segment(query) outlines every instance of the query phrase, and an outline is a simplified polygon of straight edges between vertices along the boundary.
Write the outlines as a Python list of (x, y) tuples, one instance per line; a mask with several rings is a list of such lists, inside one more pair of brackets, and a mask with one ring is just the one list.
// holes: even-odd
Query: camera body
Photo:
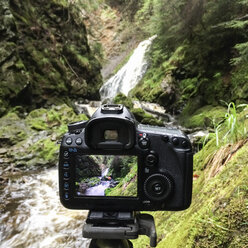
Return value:
[(191, 202), (192, 186), (193, 155), (190, 141), (180, 130), (139, 124), (127, 108), (122, 105), (104, 105), (97, 110), (89, 121), (76, 122), (68, 125), (69, 132), (64, 135), (60, 148), (59, 163), (59, 190), (61, 203), (67, 208), (74, 209), (83, 209), (107, 211), (121, 211), (144, 210), (148, 211), (159, 210), (182, 210), (188, 208)]

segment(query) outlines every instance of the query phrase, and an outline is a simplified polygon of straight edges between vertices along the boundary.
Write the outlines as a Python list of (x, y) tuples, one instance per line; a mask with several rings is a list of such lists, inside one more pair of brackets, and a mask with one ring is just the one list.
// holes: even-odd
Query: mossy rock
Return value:
[(179, 118), (180, 124), (188, 128), (192, 128), (203, 127), (203, 128), (210, 127), (214, 127), (214, 124), (217, 124), (223, 120), (225, 116), (226, 112), (226, 108), (219, 106), (206, 105), (206, 106), (200, 108), (192, 114), (187, 116), (186, 111), (182, 113), (182, 114)]
[(29, 166), (46, 165), (53, 165), (57, 163), (59, 150), (59, 146), (56, 141), (52, 141), (51, 138), (45, 138), (38, 141), (28, 148), (28, 152), (29, 154), (33, 154), (33, 158), (31, 160), (27, 161), (27, 165)]
[(132, 109), (131, 110), (131, 111), (138, 122), (143, 123), (141, 124), (145, 124), (157, 126), (164, 126), (162, 121), (159, 120), (150, 114), (146, 113), (145, 111), (140, 108), (134, 108)]
[(9, 146), (13, 145), (21, 141), (26, 139), (30, 130), (28, 130), (30, 129), (26, 126), (24, 121), (20, 119), (16, 113), (9, 113), (0, 119), (0, 147)]
[[(60, 106), (54, 106), (48, 109), (43, 108), (37, 109), (31, 112), (25, 117), (24, 109), (21, 107), (17, 107), (13, 108), (11, 113), (0, 118), (0, 147), (4, 148), (9, 147), (3, 158), (4, 165), (8, 166), (11, 164), (17, 167), (24, 168), (31, 166), (33, 167), (40, 166), (51, 166), (57, 164), (58, 158), (59, 146), (57, 142), (67, 131), (67, 125), (72, 122), (88, 119), (84, 114), (76, 115), (73, 109), (64, 104)], [(23, 118), (18, 117), (23, 115)]]
[(27, 124), (33, 129), (36, 130), (52, 130), (53, 127), (57, 127), (61, 128), (61, 126), (63, 126), (75, 121), (86, 120), (88, 119), (84, 114), (76, 115), (72, 108), (69, 107), (65, 104), (64, 104), (60, 106), (55, 106), (50, 109), (43, 109), (45, 108), (36, 109), (30, 112), (26, 119)]
[(3, 38), (0, 42), (0, 67), (1, 73), (0, 77), (1, 85), (0, 95), (1, 101), (0, 115), (4, 114), (11, 106), (20, 105), (26, 106), (28, 111), (48, 105), (52, 103), (64, 103), (68, 102), (68, 98), (75, 98), (82, 97), (90, 99), (99, 99), (99, 89), (102, 83), (102, 80), (100, 71), (101, 67), (100, 63), (96, 60), (89, 47), (87, 39), (86, 29), (81, 17), (80, 10), (76, 5), (55, 0), (46, 2), (39, 0), (32, 2), (26, 0), (22, 1), (12, 0), (14, 1), (3, 0), (0, 5), (0, 24)]
[(130, 110), (133, 108), (133, 104), (132, 99), (121, 93), (118, 93), (114, 99), (113, 102), (116, 104), (122, 104)]

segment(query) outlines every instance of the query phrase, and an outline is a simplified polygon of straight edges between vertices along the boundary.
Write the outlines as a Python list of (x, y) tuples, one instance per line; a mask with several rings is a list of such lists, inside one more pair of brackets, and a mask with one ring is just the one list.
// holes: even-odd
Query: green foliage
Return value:
[(137, 194), (137, 163), (131, 162), (130, 163), (129, 161), (128, 166), (130, 169), (130, 171), (124, 176), (119, 178), (119, 183), (116, 187), (107, 189), (105, 192), (106, 195), (111, 196), (136, 196)]
[(0, 74), (1, 88), (0, 92), (1, 104), (0, 115), (4, 114), (12, 105), (23, 105), (29, 111), (46, 104), (51, 105), (51, 103), (60, 104), (69, 102), (69, 97), (76, 97), (99, 98), (98, 90), (101, 83), (100, 66), (99, 62), (95, 59), (88, 45), (85, 27), (82, 20), (82, 15), (80, 6), (67, 1), (62, 1), (54, 0), (46, 2), (42, 1), (37, 1), (33, 2), (28, 0), (23, 1), (11, 0), (0, 4), (0, 25), (3, 31), (0, 43), (0, 48), (1, 76)]
[[(178, 97), (173, 99), (176, 107), (183, 105), (196, 97), (201, 101), (200, 106), (206, 105), (215, 105), (219, 104), (219, 100), (232, 101), (242, 98), (242, 102), (246, 101), (248, 96), (247, 81), (247, 44), (248, 36), (246, 31), (247, 27), (247, 14), (248, 6), (247, 1), (217, 0), (206, 1), (180, 0), (165, 1), (151, 0), (142, 0), (142, 6), (136, 14), (136, 20), (144, 26), (144, 32), (148, 32), (149, 35), (158, 34), (158, 38), (154, 42), (152, 53), (152, 64), (141, 84), (140, 83), (132, 93), (139, 99), (158, 102), (163, 105), (170, 108), (173, 103), (167, 103), (165, 98), (161, 97), (163, 90), (160, 86), (161, 82), (170, 74), (176, 83)], [(240, 66), (231, 72), (234, 77), (230, 77), (230, 72), (233, 65)]]
[(230, 62), (233, 65), (238, 65), (242, 63), (248, 63), (248, 42), (243, 42), (245, 43), (236, 44), (234, 47), (238, 52), (240, 56), (236, 57), (231, 59)]
[[(216, 139), (216, 145), (219, 146), (221, 142), (225, 144), (228, 143), (234, 143), (238, 141), (239, 140), (247, 138), (248, 134), (248, 105), (246, 104), (241, 104), (237, 106), (232, 102), (227, 105), (227, 111), (225, 115), (225, 120), (224, 122), (219, 124), (215, 129)], [(240, 113), (238, 113), (237, 109), (245, 109)], [(221, 141), (220, 139), (220, 137), (222, 137)]]
[(214, 124), (223, 121), (226, 111), (224, 107), (220, 106), (217, 106), (207, 105), (201, 108), (200, 108), (192, 114), (188, 112), (184, 112), (180, 117), (180, 123), (186, 127), (190, 128), (203, 127), (214, 127)]

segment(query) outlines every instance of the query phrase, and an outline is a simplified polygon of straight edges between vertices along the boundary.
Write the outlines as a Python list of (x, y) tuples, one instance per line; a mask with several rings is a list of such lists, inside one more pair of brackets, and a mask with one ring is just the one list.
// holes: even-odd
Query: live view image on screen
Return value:
[(76, 196), (98, 196), (133, 197), (137, 197), (137, 156), (121, 155), (82, 155), (76, 157), (76, 176), (75, 180), (76, 188)]

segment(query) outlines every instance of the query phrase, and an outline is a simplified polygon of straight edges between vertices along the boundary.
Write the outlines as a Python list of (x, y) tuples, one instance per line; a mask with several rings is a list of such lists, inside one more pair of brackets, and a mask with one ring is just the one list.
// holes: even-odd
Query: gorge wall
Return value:
[(42, 1), (44, 0), (33, 1), (3, 0), (0, 4), (0, 65), (1, 69), (0, 80), (0, 115), (4, 115), (11, 106), (21, 105), (30, 110), (39, 107), (47, 105), (65, 102), (70, 103), (69, 98), (74, 99), (80, 97), (84, 97), (90, 99), (98, 99), (99, 95), (98, 91), (102, 82), (100, 71), (101, 66), (90, 50), (87, 40), (87, 35), (85, 26), (81, 18), (81, 14), (80, 10), (77, 6), (66, 1)]

